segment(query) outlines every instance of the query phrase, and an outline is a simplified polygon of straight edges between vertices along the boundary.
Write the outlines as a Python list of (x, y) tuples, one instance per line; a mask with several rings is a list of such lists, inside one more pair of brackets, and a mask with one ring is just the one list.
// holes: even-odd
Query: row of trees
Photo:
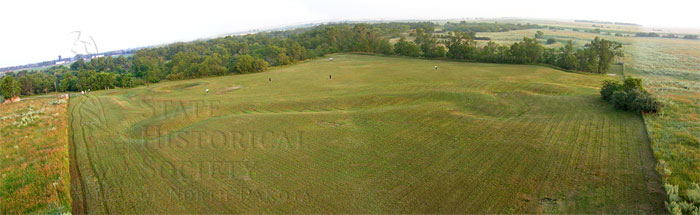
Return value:
[(394, 45), (394, 50), (397, 54), (406, 56), (445, 57), (452, 59), (496, 63), (535, 64), (547, 64), (557, 66), (569, 70), (576, 70), (595, 73), (604, 73), (608, 71), (615, 58), (623, 56), (622, 45), (613, 41), (602, 39), (597, 37), (580, 49), (576, 49), (571, 41), (559, 49), (546, 48), (540, 44), (533, 38), (525, 38), (521, 41), (509, 45), (500, 45), (490, 41), (484, 46), (478, 46), (474, 39), (474, 34), (457, 31), (448, 33), (447, 40), (439, 44), (435, 37), (417, 30), (415, 42), (408, 41), (402, 38)]
[[(642, 32), (638, 32), (634, 34), (637, 37), (655, 37), (674, 38), (679, 38), (679, 35), (673, 34), (667, 34), (663, 35), (653, 32), (647, 32), (649, 33)], [(697, 39), (698, 37), (698, 35), (685, 35), (681, 38), (686, 39)]]
[(264, 71), (270, 66), (286, 65), (336, 52), (367, 52), (387, 54), (393, 54), (393, 47), (387, 39), (398, 30), (407, 30), (419, 28), (433, 29), (434, 23), (424, 22), (422, 23), (385, 23), (373, 25), (363, 24), (341, 24), (325, 25), (312, 28), (273, 32), (268, 32), (242, 36), (231, 36), (209, 40), (184, 43), (176, 43), (161, 47), (139, 50), (131, 57), (105, 57), (88, 60), (79, 60), (68, 67), (60, 66), (41, 71), (23, 71), (9, 75), (20, 84), (20, 95), (30, 95), (58, 90), (63, 91), (78, 91), (92, 89), (107, 89), (117, 87), (128, 88), (164, 80), (178, 80), (222, 75), (251, 73)]
[[(490, 42), (485, 46), (477, 46), (475, 32), (449, 32), (446, 36), (436, 37), (431, 33), (436, 25), (429, 22), (416, 23), (343, 24), (335, 24), (285, 31), (269, 32), (240, 36), (230, 36), (208, 40), (183, 43), (176, 43), (161, 47), (142, 49), (129, 57), (109, 57), (97, 58), (87, 61), (79, 60), (68, 67), (59, 66), (36, 72), (22, 71), (12, 75), (19, 85), (21, 95), (30, 95), (58, 90), (63, 91), (73, 91), (107, 89), (116, 87), (127, 88), (168, 80), (178, 80), (232, 74), (241, 74), (265, 71), (268, 67), (293, 64), (303, 60), (339, 52), (366, 52), (390, 55), (395, 54), (414, 57), (445, 58), (497, 63), (538, 64), (549, 64), (568, 69), (600, 73), (605, 72), (614, 58), (621, 55), (621, 45), (607, 40), (597, 38), (582, 49), (575, 49), (570, 42), (560, 49), (546, 49), (534, 39), (528, 38), (508, 46)], [(402, 38), (392, 46), (388, 39), (396, 36), (398, 31), (411, 31), (416, 40), (410, 41)], [(495, 26), (512, 29), (537, 27), (529, 25), (497, 24), (490, 23), (481, 26)], [(459, 23), (459, 26), (472, 25), (472, 23)]]
[(454, 23), (448, 22), (444, 25), (444, 29), (448, 31), (474, 32), (505, 32), (513, 30), (536, 29), (542, 28), (545, 26), (540, 26), (536, 24), (521, 24), (503, 23), (493, 22), (495, 23), (473, 22), (460, 21), (459, 23)]

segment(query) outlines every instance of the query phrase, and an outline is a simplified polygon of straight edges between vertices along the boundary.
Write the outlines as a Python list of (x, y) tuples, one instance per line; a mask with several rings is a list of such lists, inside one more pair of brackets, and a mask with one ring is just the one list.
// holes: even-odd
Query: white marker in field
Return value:
[(333, 61), (333, 60), (332, 56), (330, 59), (329, 57), (329, 61)]

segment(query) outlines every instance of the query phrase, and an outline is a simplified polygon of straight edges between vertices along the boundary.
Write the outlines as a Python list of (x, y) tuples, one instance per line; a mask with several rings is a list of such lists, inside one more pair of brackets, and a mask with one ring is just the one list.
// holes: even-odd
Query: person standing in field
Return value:
[(332, 75), (329, 75), (329, 80), (332, 80)]
[(438, 66), (437, 65), (433, 68), (437, 71), (438, 70)]
[(208, 96), (209, 93), (209, 89), (206, 89), (205, 91)]

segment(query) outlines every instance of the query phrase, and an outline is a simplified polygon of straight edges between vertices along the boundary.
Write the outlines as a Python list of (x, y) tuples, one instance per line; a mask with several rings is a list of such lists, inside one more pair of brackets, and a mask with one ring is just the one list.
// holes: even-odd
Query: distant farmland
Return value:
[(319, 59), (262, 73), (169, 82), (131, 89), (110, 90), (72, 96), (68, 108), (70, 133), (73, 212), (106, 213), (585, 213), (664, 213), (664, 193), (641, 117), (635, 113), (616, 111), (599, 98), (598, 87), (605, 76), (569, 73), (538, 66), (467, 63), (347, 54), (330, 56), (336, 60)]

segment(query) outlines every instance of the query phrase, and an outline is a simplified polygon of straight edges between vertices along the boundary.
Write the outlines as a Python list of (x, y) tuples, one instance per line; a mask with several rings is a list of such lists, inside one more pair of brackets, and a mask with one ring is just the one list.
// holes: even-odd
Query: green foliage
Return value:
[(260, 59), (256, 59), (252, 57), (249, 55), (239, 55), (235, 57), (235, 68), (236, 72), (244, 74), (246, 73), (250, 73), (261, 72), (266, 70), (268, 65), (267, 62), (264, 61)]
[(698, 35), (684, 35), (683, 39), (697, 39), (698, 37)]
[(613, 94), (614, 93), (621, 90), (622, 86), (618, 81), (614, 80), (605, 80), (602, 85), (601, 90), (600, 92), (603, 99), (603, 100), (608, 101), (610, 100)]
[(639, 32), (634, 35), (637, 37), (659, 37), (660, 35), (654, 32), (645, 33), (643, 32)]
[(522, 42), (517, 42), (511, 45), (510, 50), (513, 58), (513, 62), (517, 63), (526, 64), (539, 63), (544, 51), (544, 47), (537, 43), (535, 39), (525, 37)]
[(420, 47), (413, 42), (411, 41), (407, 41), (403, 38), (401, 38), (394, 46), (394, 52), (399, 55), (405, 56), (416, 57), (420, 56)]
[(421, 29), (417, 29), (416, 34), (416, 38), (415, 42), (420, 46), (422, 53), (423, 57), (444, 57), (446, 53), (445, 47), (438, 43), (436, 38), (430, 34), (426, 33)]
[(666, 191), (668, 201), (666, 203), (667, 210), (672, 214), (676, 215), (689, 214), (700, 214), (700, 187), (697, 183), (693, 183), (689, 188), (685, 190), (684, 195), (680, 194), (678, 185), (665, 184), (664, 187)]
[(449, 39), (447, 43), (447, 46), (449, 50), (447, 53), (447, 58), (458, 59), (469, 59), (476, 60), (476, 49), (477, 51), (476, 42), (473, 40), (474, 34), (465, 33), (458, 31), (454, 32), (451, 32), (448, 36)]
[(544, 38), (544, 34), (543, 32), (538, 30), (537, 32), (536, 30), (535, 38), (540, 39)]
[(576, 50), (574, 49), (573, 44), (571, 40), (569, 40), (566, 45), (560, 48), (559, 53), (556, 59), (555, 65), (565, 69), (574, 69), (579, 68), (579, 61), (576, 54)]
[(602, 74), (606, 72), (609, 68), (615, 58), (623, 56), (621, 44), (613, 41), (603, 39), (596, 37), (589, 45), (586, 51), (589, 52), (584, 55), (584, 58), (591, 58), (584, 61), (588, 64), (585, 68), (590, 72)]
[(636, 89), (644, 91), (645, 90), (642, 85), (642, 79), (640, 78), (626, 77), (628, 78), (625, 78), (622, 85), (621, 84), (621, 89), (627, 91)]
[(513, 30), (536, 29), (542, 28), (543, 27), (536, 24), (525, 24), (499, 23), (486, 23), (470, 22), (462, 21), (458, 23), (453, 23), (449, 22), (444, 25), (444, 29), (448, 31), (474, 32), (504, 32)]
[(19, 96), (21, 90), (19, 82), (15, 80), (16, 79), (12, 76), (8, 75), (3, 78), (1, 83), (0, 84), (0, 91), (2, 91), (2, 95), (4, 98), (11, 99), (12, 97)]
[[(21, 72), (16, 75), (21, 89), (19, 94), (28, 95), (38, 94), (56, 90), (69, 91), (108, 89), (116, 87), (129, 88), (149, 83), (155, 83), (165, 80), (179, 80), (239, 73), (248, 73), (264, 71), (268, 66), (278, 66), (292, 64), (307, 59), (337, 52), (364, 52), (433, 58), (447, 57), (455, 59), (497, 63), (538, 64), (542, 63), (555, 65), (565, 69), (575, 69), (588, 72), (602, 73), (606, 71), (615, 57), (621, 56), (619, 44), (597, 38), (586, 48), (578, 51), (569, 43), (559, 50), (547, 49), (531, 38), (526, 38), (509, 46), (489, 42), (486, 46), (479, 47), (475, 41), (476, 36), (474, 32), (487, 31), (503, 31), (519, 29), (540, 28), (536, 25), (529, 25), (493, 23), (470, 23), (464, 22), (445, 25), (447, 29), (458, 26), (464, 27), (465, 33), (459, 31), (451, 32), (439, 38), (431, 33), (437, 25), (429, 22), (415, 23), (341, 24), (323, 25), (311, 28), (272, 32), (267, 32), (241, 36), (231, 36), (203, 41), (170, 44), (162, 47), (142, 49), (130, 57), (108, 57), (96, 58), (89, 61), (79, 60), (68, 67), (55, 67), (39, 72)], [(392, 46), (387, 38), (415, 28), (415, 41), (411, 42), (404, 39)], [(540, 30), (537, 37), (541, 38), (543, 34)], [(549, 43), (556, 40), (550, 39)]]
[(604, 81), (600, 91), (601, 97), (610, 103), (617, 109), (628, 111), (637, 111), (649, 113), (654, 113), (659, 111), (662, 105), (659, 101), (645, 90), (642, 85), (642, 80), (637, 78), (627, 77), (621, 85), (618, 81), (608, 80)]
[(556, 43), (556, 39), (552, 38), (548, 38), (550, 39), (547, 39), (546, 44), (552, 44)]

